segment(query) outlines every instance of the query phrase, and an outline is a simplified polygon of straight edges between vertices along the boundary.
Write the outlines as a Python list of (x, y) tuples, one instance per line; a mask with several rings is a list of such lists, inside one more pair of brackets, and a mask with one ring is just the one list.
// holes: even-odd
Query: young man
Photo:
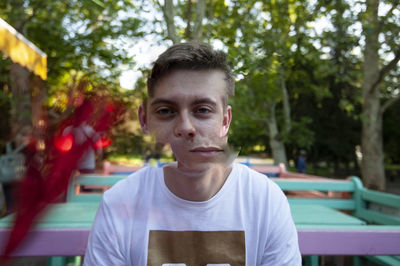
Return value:
[(228, 97), (234, 93), (234, 81), (223, 52), (214, 50), (206, 44), (192, 43), (183, 43), (172, 46), (157, 59), (148, 82), (148, 98), (139, 110), (139, 119), (144, 132), (154, 135), (158, 143), (170, 145), (178, 162), (159, 168), (146, 167), (121, 181), (105, 193), (94, 222), (85, 257), (85, 265), (249, 265), (301, 265), (296, 229), (292, 220), (287, 200), (277, 185), (264, 176), (240, 164), (232, 164), (232, 155), (227, 143), (227, 135), (232, 116), (231, 108), (227, 103)]

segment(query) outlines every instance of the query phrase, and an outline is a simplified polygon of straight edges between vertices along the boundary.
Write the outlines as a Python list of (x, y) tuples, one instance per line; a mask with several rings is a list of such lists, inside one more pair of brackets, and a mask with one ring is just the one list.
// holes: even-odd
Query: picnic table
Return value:
[[(305, 265), (318, 265), (319, 255), (354, 255), (354, 265), (363, 265), (366, 259), (385, 265), (400, 265), (400, 219), (399, 215), (400, 203), (400, 196), (369, 190), (363, 187), (360, 178), (352, 177), (346, 180), (335, 180), (319, 177), (291, 175), (287, 176), (288, 172), (283, 172), (279, 178), (272, 178), (288, 196), (293, 218), (298, 231), (300, 250), (305, 257)], [(66, 203), (52, 205), (45, 218), (39, 221), (36, 227), (29, 236), (25, 244), (13, 254), (17, 256), (54, 256), (49, 259), (50, 265), (66, 265), (66, 256), (78, 256), (70, 259), (75, 259), (75, 265), (80, 265), (79, 255), (84, 255), (90, 228), (103, 192), (117, 182), (126, 178), (129, 174), (104, 175), (93, 174), (76, 177), (72, 180), (68, 190)], [(5, 241), (11, 226), (12, 216), (0, 220), (0, 249), (5, 245)], [(82, 193), (80, 187), (92, 187), (97, 193)], [(263, 169), (270, 173), (272, 169)]]
[[(354, 254), (385, 255), (400, 254), (400, 232), (396, 226), (379, 226), (374, 227), (366, 226), (364, 221), (329, 207), (317, 205), (290, 204), (294, 221), (298, 230), (300, 249), (303, 255), (315, 254), (324, 255), (343, 255)], [(98, 207), (99, 202), (70, 202), (64, 203), (52, 204), (45, 215), (39, 221), (28, 237), (26, 241), (13, 255), (18, 256), (69, 256), (84, 255), (86, 247), (88, 235)], [(4, 248), (14, 216), (8, 216), (0, 220), (0, 249)]]
[[(380, 255), (400, 254), (400, 250), (396, 248), (398, 243), (392, 241), (396, 236), (399, 240), (400, 219), (395, 216), (389, 215), (373, 209), (367, 208), (379, 204), (387, 205), (391, 208), (400, 208), (400, 197), (386, 193), (376, 192), (363, 188), (361, 181), (356, 176), (345, 180), (335, 180), (318, 177), (299, 178), (298, 176), (289, 176), (291, 177), (272, 178), (288, 194), (294, 220), (299, 232), (300, 248), (303, 255)], [(68, 193), (67, 200), (71, 202), (87, 202), (100, 201), (103, 195), (94, 193), (87, 194), (75, 193), (80, 186), (95, 185), (106, 188), (127, 177), (127, 175), (86, 175), (74, 180)], [(395, 258), (374, 256), (381, 261)], [(316, 266), (317, 263), (310, 263)], [(312, 259), (317, 260), (316, 256)]]

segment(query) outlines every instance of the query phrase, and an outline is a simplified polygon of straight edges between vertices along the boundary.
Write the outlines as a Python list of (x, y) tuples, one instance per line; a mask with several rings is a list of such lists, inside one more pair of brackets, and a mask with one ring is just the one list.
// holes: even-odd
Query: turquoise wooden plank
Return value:
[[(50, 204), (38, 221), (37, 220), (36, 228), (90, 228), (93, 221), (99, 205), (99, 202), (82, 203), (82, 202), (77, 203), (73, 202), (68, 203)], [(7, 228), (12, 226), (14, 218), (14, 215), (10, 215), (0, 219), (0, 228)]]
[(336, 209), (345, 210), (354, 210), (355, 208), (355, 201), (352, 199), (342, 199), (322, 198), (289, 198), (288, 200), (290, 204), (294, 204), (315, 205), (320, 205)]
[(323, 206), (319, 205), (306, 205), (290, 204), (292, 216), (296, 224), (331, 225), (364, 225), (365, 222), (355, 217), (345, 214), (341, 212), (328, 207)]
[(279, 185), (282, 190), (310, 190), (327, 191), (350, 192), (354, 191), (355, 187), (354, 183), (349, 181), (322, 181), (318, 180), (318, 181), (312, 180), (314, 181), (304, 180), (294, 180), (276, 179), (272, 180)]
[(307, 266), (318, 266), (319, 264), (319, 258), (320, 257), (316, 256), (310, 255), (312, 256), (305, 256), (304, 261), (304, 265)]
[(122, 176), (124, 175), (110, 175), (106, 176), (102, 175), (83, 175), (75, 177), (71, 183), (68, 188), (67, 195), (67, 201), (70, 202), (80, 202), (80, 201), (84, 202), (95, 201), (97, 202), (101, 200), (102, 196), (101, 194), (92, 193), (84, 194), (76, 194), (75, 189), (76, 186), (91, 186), (108, 187), (113, 185), (121, 180), (125, 179), (128, 175)]
[(400, 260), (399, 256), (364, 256), (364, 257), (373, 262), (376, 263), (381, 266), (396, 266), (400, 265)]
[(110, 174), (106, 175), (102, 174), (80, 174), (82, 175), (77, 175), (77, 177), (83, 177), (81, 178), (90, 177), (94, 177), (103, 178), (107, 177), (108, 179), (108, 177), (112, 178), (117, 177), (115, 178), (120, 177), (125, 178), (129, 176), (129, 174), (123, 175), (117, 174), (119, 175), (114, 174)]
[(78, 178), (72, 182), (77, 185), (90, 185), (107, 186), (111, 186), (117, 183), (117, 182), (126, 178), (125, 176), (83, 176)]
[[(39, 228), (90, 228), (92, 222), (96, 214), (99, 203), (97, 202), (83, 203), (71, 202), (67, 203), (51, 204), (42, 219), (38, 221), (37, 226)], [(295, 204), (291, 206), (293, 218), (297, 225), (336, 225), (362, 225), (362, 222), (356, 218), (351, 216), (327, 207), (315, 205), (301, 205)], [(10, 215), (1, 219), (0, 220), (0, 228), (7, 228), (11, 226), (13, 221), (14, 215)]]
[(66, 257), (54, 256), (53, 257), (49, 257), (47, 260), (47, 266), (78, 266), (82, 265), (82, 263), (81, 256), (70, 257)]
[(296, 228), (300, 230), (308, 230), (325, 231), (323, 230), (332, 231), (361, 231), (365, 232), (369, 231), (376, 232), (397, 232), (397, 234), (400, 230), (400, 226), (394, 225), (378, 225), (362, 224), (364, 225), (356, 224), (334, 224), (336, 225), (328, 224), (324, 224), (320, 225), (314, 224), (298, 224), (300, 223), (296, 224)]
[(353, 198), (355, 202), (355, 210), (353, 214), (354, 215), (357, 217), (361, 217), (358, 214), (359, 211), (365, 209), (366, 207), (366, 203), (361, 197), (361, 192), (364, 188), (362, 183), (360, 179), (359, 178), (355, 176), (351, 176), (350, 178), (351, 182), (353, 182), (355, 186), (355, 190), (353, 193)]
[(374, 191), (367, 189), (363, 189), (361, 192), (361, 196), (363, 200), (374, 202), (388, 206), (395, 208), (400, 208), (400, 196), (392, 194), (375, 191)]
[(357, 211), (356, 216), (365, 220), (371, 223), (383, 224), (390, 225), (400, 225), (400, 218), (398, 217), (393, 216), (381, 213), (374, 210), (362, 209)]
[(361, 257), (358, 256), (354, 256), (353, 259), (353, 266), (362, 266), (362, 262)]
[(54, 256), (53, 257), (49, 257), (47, 260), (47, 266), (65, 266), (66, 264), (66, 257)]
[(103, 194), (93, 193), (89, 194), (80, 194), (76, 195), (76, 194), (71, 195), (68, 199), (68, 202), (99, 202), (102, 200)]
[(82, 256), (74, 256), (76, 257), (71, 257), (67, 258), (67, 266), (81, 266), (83, 262), (82, 260)]

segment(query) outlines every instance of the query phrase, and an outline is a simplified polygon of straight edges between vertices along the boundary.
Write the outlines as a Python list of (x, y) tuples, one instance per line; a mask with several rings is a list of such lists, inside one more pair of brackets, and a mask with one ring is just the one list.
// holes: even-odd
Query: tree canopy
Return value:
[[(137, 62), (130, 49), (141, 40), (154, 40), (148, 45), (165, 46), (182, 41), (195, 40), (207, 42), (227, 52), (237, 79), (235, 97), (229, 101), (233, 108), (233, 120), (229, 140), (245, 154), (264, 152), (273, 157), (276, 163), (294, 161), (300, 150), (305, 150), (310, 163), (329, 162), (337, 171), (340, 167), (353, 168), (356, 172), (360, 166), (368, 186), (383, 189), (384, 183), (383, 163), (398, 163), (399, 138), (396, 130), (399, 93), (400, 21), (399, 1), (376, 0), (294, 1), (290, 0), (278, 1), (234, 0), (228, 1), (210, 0), (184, 1), (176, 0), (154, 1), (132, 0), (77, 0), (61, 1), (39, 0), (7, 0), (0, 3), (0, 15), (48, 55), (48, 80), (45, 86), (47, 96), (46, 105), (64, 110), (74, 93), (72, 89), (82, 77), (95, 84), (103, 84), (117, 97), (124, 98), (131, 106), (131, 112), (118, 134), (121, 145), (112, 147), (113, 151), (144, 153), (138, 127), (130, 122), (137, 117), (134, 113), (145, 90), (146, 68), (132, 91), (123, 90), (118, 81), (122, 68), (132, 69)], [(12, 116), (10, 109), (17, 97), (12, 92), (12, 63), (4, 57), (0, 62), (0, 107), (6, 115)], [(10, 123), (4, 120), (1, 125), (1, 137), (5, 141)], [(364, 164), (360, 164), (355, 151), (361, 146)], [(128, 141), (122, 140), (133, 127), (135, 132)], [(371, 151), (382, 151), (374, 153), (379, 157), (371, 157)], [(376, 168), (376, 161), (382, 166)], [(379, 172), (370, 169), (375, 167)]]

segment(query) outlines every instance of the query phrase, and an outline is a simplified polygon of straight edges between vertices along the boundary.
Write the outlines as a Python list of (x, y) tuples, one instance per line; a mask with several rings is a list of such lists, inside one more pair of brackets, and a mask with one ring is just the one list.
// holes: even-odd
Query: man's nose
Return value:
[(196, 132), (192, 119), (189, 113), (185, 112), (184, 112), (179, 115), (179, 117), (176, 122), (174, 131), (175, 135), (175, 136), (180, 137), (189, 138), (189, 139), (194, 137)]

